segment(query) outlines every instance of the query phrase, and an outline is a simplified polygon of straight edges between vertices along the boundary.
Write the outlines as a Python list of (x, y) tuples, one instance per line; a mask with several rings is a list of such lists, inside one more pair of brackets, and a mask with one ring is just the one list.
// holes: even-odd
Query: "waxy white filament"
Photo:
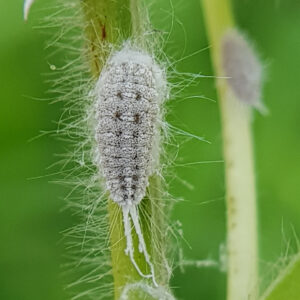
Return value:
[(25, 0), (24, 3), (24, 20), (27, 20), (28, 18), (29, 12), (32, 5), (34, 1), (35, 0)]

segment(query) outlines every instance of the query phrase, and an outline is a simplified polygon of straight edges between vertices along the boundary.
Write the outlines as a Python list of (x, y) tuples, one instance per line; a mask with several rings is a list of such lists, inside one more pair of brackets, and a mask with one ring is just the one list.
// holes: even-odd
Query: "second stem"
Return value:
[(225, 161), (226, 202), (227, 206), (227, 245), (228, 265), (227, 300), (242, 300), (257, 299), (257, 237), (255, 180), (253, 162), (251, 126), (251, 107), (244, 105), (241, 100), (236, 97), (228, 84), (228, 82), (224, 75), (222, 56), (222, 39), (227, 31), (234, 28), (234, 23), (232, 15), (230, 0), (202, 0), (204, 13), (208, 35), (211, 45), (211, 53), (216, 76), (218, 76), (217, 81), (217, 90), (219, 98), (223, 137), (223, 150)]

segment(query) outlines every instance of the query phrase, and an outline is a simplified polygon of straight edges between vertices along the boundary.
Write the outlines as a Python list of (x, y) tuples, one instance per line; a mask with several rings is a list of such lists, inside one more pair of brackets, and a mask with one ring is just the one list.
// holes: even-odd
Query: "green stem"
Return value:
[[(109, 200), (108, 205), (109, 224), (110, 232), (110, 244), (112, 271), (114, 282), (114, 299), (119, 299), (123, 289), (125, 285), (136, 282), (141, 280), (140, 276), (134, 267), (128, 255), (126, 255), (124, 251), (126, 247), (126, 239), (124, 235), (124, 231), (122, 211), (118, 204), (114, 203), (113, 201)], [(135, 251), (135, 260), (142, 272), (146, 273), (149, 272), (143, 255), (138, 250), (138, 241), (136, 235), (132, 232), (133, 236)], [(137, 300), (139, 299), (138, 292), (130, 292), (130, 299)], [(149, 243), (146, 244), (149, 246)]]
[(132, 30), (130, 6), (130, 0), (82, 0), (82, 6), (86, 22), (85, 35), (87, 42), (87, 55), (92, 75), (94, 78), (98, 78), (102, 68), (106, 61), (111, 49), (110, 46), (118, 46), (125, 40), (130, 38)]
[(161, 286), (164, 286), (168, 291), (168, 285), (170, 277), (170, 271), (168, 268), (166, 254), (168, 242), (167, 231), (167, 224), (166, 219), (168, 216), (169, 207), (167, 205), (163, 196), (163, 184), (161, 179), (159, 175), (154, 175), (149, 178), (148, 197), (147, 201), (144, 202), (145, 206), (143, 211), (147, 212), (148, 218), (148, 232), (152, 233), (148, 238), (150, 244), (150, 240), (155, 241), (155, 245), (152, 245), (152, 251), (151, 256), (153, 257), (155, 270), (156, 274), (157, 280)]
[(230, 2), (229, 0), (202, 0), (203, 7), (208, 35), (211, 45), (211, 54), (217, 80), (217, 90), (219, 98), (223, 135), (223, 149), (225, 161), (226, 191), (227, 215), (227, 243), (228, 267), (227, 300), (242, 300), (257, 299), (257, 234), (255, 180), (253, 162), (251, 127), (251, 108), (241, 104), (241, 100), (236, 98), (229, 85), (227, 80), (223, 78), (225, 74), (222, 68), (221, 44), (224, 34), (230, 29), (234, 28), (234, 24)]
[(143, 9), (140, 4), (140, 0), (131, 0), (130, 2), (130, 6), (132, 21), (132, 33), (135, 39), (136, 38), (141, 38), (145, 32), (147, 24), (147, 20), (146, 19), (147, 15), (143, 10)]
[[(136, 42), (143, 47), (143, 33), (147, 25), (146, 13), (142, 9), (138, 0), (83, 0), (82, 5), (86, 23), (85, 35), (87, 42), (87, 56), (93, 78), (97, 79), (110, 53), (111, 46), (119, 46), (126, 40), (133, 36)], [(156, 279), (160, 285), (167, 285), (169, 277), (166, 269), (163, 255), (164, 251), (162, 245), (166, 242), (161, 236), (164, 231), (162, 226), (163, 220), (163, 210), (161, 206), (161, 184), (159, 176), (154, 176), (150, 181), (148, 189), (149, 198), (144, 198), (140, 206), (140, 221), (145, 239), (147, 249), (150, 254), (154, 264)], [(119, 205), (108, 199), (108, 218), (110, 234), (110, 244), (112, 271), (114, 283), (114, 299), (119, 299), (122, 291), (125, 285), (139, 281), (142, 279), (134, 267), (129, 257), (125, 254), (126, 242), (124, 231), (122, 211)], [(135, 260), (142, 272), (149, 273), (149, 268), (143, 255), (138, 251), (138, 241), (135, 232), (132, 231), (133, 236), (135, 256)], [(139, 291), (130, 292), (129, 299), (134, 300), (142, 299)], [(154, 299), (143, 294), (143, 299)], [(150, 286), (153, 282), (149, 280)]]

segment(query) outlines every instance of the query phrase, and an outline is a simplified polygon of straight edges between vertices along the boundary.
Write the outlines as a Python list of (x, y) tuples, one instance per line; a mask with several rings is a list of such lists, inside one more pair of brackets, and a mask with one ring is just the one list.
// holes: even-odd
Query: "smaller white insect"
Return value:
[[(166, 82), (165, 75), (162, 69), (147, 52), (132, 47), (128, 42), (122, 49), (111, 56), (103, 70), (96, 85), (95, 92), (96, 101), (95, 106), (96, 138), (97, 164), (106, 184), (106, 188), (110, 194), (110, 198), (122, 207), (123, 215), (124, 229), (127, 242), (126, 253), (130, 258), (134, 266), (140, 275), (145, 278), (151, 278), (156, 287), (154, 268), (148, 253), (139, 221), (137, 205), (145, 197), (149, 176), (154, 173), (158, 162), (161, 118), (161, 106), (166, 97)], [(139, 251), (144, 254), (145, 259), (150, 268), (150, 274), (144, 275), (134, 260), (134, 249), (132, 239), (130, 217), (133, 223), (139, 242)]]
[(221, 46), (223, 66), (225, 74), (228, 78), (229, 85), (236, 96), (247, 105), (255, 107), (262, 112), (266, 112), (266, 109), (261, 102), (262, 73), (263, 73), (262, 66), (255, 51), (250, 44), (240, 32), (235, 30), (230, 30), (223, 37)]

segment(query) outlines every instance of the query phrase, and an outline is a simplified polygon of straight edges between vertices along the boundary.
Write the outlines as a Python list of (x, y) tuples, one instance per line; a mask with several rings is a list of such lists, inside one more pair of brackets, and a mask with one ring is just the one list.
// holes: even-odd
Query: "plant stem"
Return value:
[(223, 149), (225, 161), (226, 192), (227, 214), (227, 243), (228, 265), (227, 300), (242, 300), (257, 299), (257, 232), (255, 182), (252, 147), (251, 124), (251, 106), (242, 105), (241, 100), (236, 98), (226, 79), (221, 77), (225, 76), (222, 66), (223, 65), (221, 53), (222, 39), (225, 33), (234, 26), (230, 2), (229, 0), (202, 0), (203, 7), (207, 30), (211, 45), (211, 54), (216, 76), (218, 76), (216, 83), (220, 106), (223, 135)]
[[(145, 24), (146, 16), (140, 6), (139, 0), (83, 0), (82, 5), (87, 25), (85, 30), (85, 34), (87, 41), (87, 55), (92, 75), (95, 80), (99, 77), (101, 70), (107, 59), (113, 46), (119, 46), (125, 41), (133, 36), (138, 43), (142, 43), (142, 36), (147, 24)], [(123, 288), (127, 284), (133, 283), (142, 279), (134, 267), (129, 257), (125, 254), (126, 242), (124, 231), (122, 211), (119, 205), (108, 199), (108, 218), (110, 234), (110, 244), (112, 271), (114, 282), (114, 298), (119, 299)], [(149, 197), (142, 200), (140, 212), (140, 221), (147, 248), (153, 262), (158, 283), (162, 285), (167, 285), (168, 280), (161, 258), (163, 253), (157, 253), (160, 249), (160, 245), (164, 242), (163, 238), (158, 239), (163, 229), (157, 230), (162, 222), (161, 218), (162, 214), (162, 209), (159, 214), (154, 210), (159, 207), (160, 199), (160, 177), (154, 176), (155, 179), (150, 179), (148, 190)], [(133, 236), (135, 256), (135, 260), (142, 272), (149, 273), (148, 266), (143, 255), (138, 251), (138, 238), (133, 230)], [(137, 300), (141, 298), (139, 291), (130, 292), (129, 299), (133, 300)], [(143, 299), (152, 299), (152, 297), (143, 295)]]
[(132, 21), (132, 34), (134, 37), (135, 38), (139, 38), (142, 36), (146, 29), (145, 27), (147, 22), (145, 19), (146, 17), (146, 15), (144, 11), (142, 11), (142, 8), (140, 4), (140, 0), (131, 0), (130, 2), (130, 6)]
[(130, 0), (82, 0), (82, 6), (86, 23), (85, 34), (87, 42), (87, 55), (92, 75), (96, 80), (99, 76), (102, 68), (106, 61), (111, 49), (110, 46), (119, 46), (123, 41), (128, 39), (131, 35), (132, 29), (130, 7)]
[[(119, 299), (123, 289), (125, 285), (141, 280), (141, 278), (134, 267), (129, 257), (125, 253), (124, 251), (126, 247), (126, 240), (124, 235), (124, 231), (122, 211), (119, 206), (119, 205), (110, 200), (109, 199), (108, 206), (109, 221), (110, 233), (110, 245), (112, 270), (114, 282), (114, 299)], [(135, 251), (135, 260), (139, 266), (143, 273), (147, 273), (147, 268), (144, 257), (138, 250), (138, 243), (136, 234), (132, 232), (133, 236)], [(139, 293), (133, 292), (130, 295), (130, 299), (137, 300), (139, 299), (138, 294)], [(146, 244), (149, 246), (149, 243)]]

